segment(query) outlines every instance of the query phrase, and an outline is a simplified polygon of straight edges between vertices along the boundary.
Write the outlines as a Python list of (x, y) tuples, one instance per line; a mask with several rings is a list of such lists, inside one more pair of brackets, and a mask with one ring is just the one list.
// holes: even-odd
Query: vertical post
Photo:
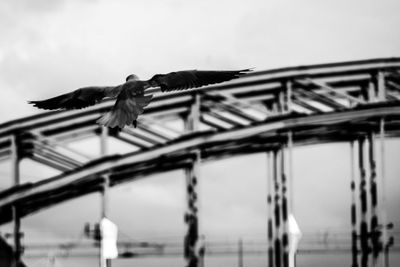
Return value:
[(283, 228), (282, 237), (283, 267), (288, 267), (289, 261), (288, 262), (289, 256), (289, 239), (288, 234), (289, 230), (288, 223), (288, 201), (287, 196), (288, 192), (287, 187), (286, 161), (286, 156), (285, 149), (283, 146), (281, 149), (280, 166), (281, 170), (280, 174), (281, 174), (282, 204), (281, 202), (282, 213), (282, 224)]
[(286, 110), (286, 104), (287, 102), (285, 98), (286, 89), (285, 86), (287, 85), (283, 84), (283, 88), (278, 93), (278, 111), (280, 114), (284, 114)]
[(377, 75), (377, 94), (379, 101), (385, 101), (386, 97), (386, 93), (385, 80), (384, 74), (381, 70)]
[[(100, 220), (107, 217), (108, 213), (108, 196), (110, 183), (108, 175), (104, 175), (103, 178), (104, 180), (102, 185), (101, 196), (101, 215)], [(100, 142), (100, 152), (101, 156), (106, 156), (108, 152), (108, 146), (107, 142), (108, 134), (108, 128), (103, 126), (101, 127)], [(111, 260), (107, 259), (104, 258), (103, 251), (103, 233), (100, 233), (100, 267), (110, 267), (111, 265)]]
[[(186, 261), (187, 267), (197, 267), (200, 262), (197, 247), (199, 233), (198, 214), (198, 206), (197, 208), (198, 198), (197, 190), (200, 162), (200, 152), (198, 149), (195, 154), (195, 158), (190, 167), (186, 169), (186, 180), (187, 202), (187, 209), (185, 215), (185, 222), (187, 225), (187, 232), (184, 241), (184, 256)], [(185, 130), (188, 132), (193, 132), (199, 130), (200, 116), (200, 95), (196, 93), (193, 97), (193, 102), (188, 116), (185, 121)]]
[[(382, 240), (383, 248), (385, 249), (388, 242), (387, 222), (386, 203), (386, 179), (385, 174), (386, 176), (385, 169), (386, 171), (385, 164), (385, 122), (384, 118), (381, 118), (380, 123), (380, 130), (379, 134), (380, 144), (380, 172), (379, 187), (380, 203), (379, 207), (381, 217), (382, 231)], [(387, 259), (386, 254), (383, 258), (383, 266), (389, 266), (388, 257)]]
[(286, 84), (286, 111), (287, 113), (291, 113), (292, 111), (292, 83), (291, 81), (287, 81)]
[(376, 93), (374, 83), (374, 75), (371, 75), (370, 79), (368, 83), (367, 91), (368, 97), (368, 103), (373, 103), (377, 101), (376, 97)]
[(272, 204), (273, 186), (273, 177), (272, 173), (273, 173), (272, 169), (273, 165), (271, 161), (272, 161), (271, 152), (267, 152), (267, 198), (268, 220), (268, 227), (267, 231), (268, 235), (268, 267), (273, 267), (273, 235), (273, 208)]
[(287, 154), (286, 152), (287, 158), (287, 164), (285, 164), (287, 167), (287, 200), (288, 198), (287, 205), (287, 209), (286, 214), (287, 221), (285, 230), (288, 235), (288, 243), (287, 247), (288, 253), (288, 266), (292, 267), (296, 266), (297, 245), (300, 239), (301, 235), (300, 229), (295, 229), (299, 231), (298, 232), (293, 229), (294, 227), (290, 221), (289, 217), (290, 215), (294, 222), (294, 186), (293, 165), (293, 132), (289, 130), (288, 134), (287, 145)]
[(377, 203), (378, 205), (377, 196), (376, 170), (375, 147), (374, 136), (373, 132), (368, 134), (369, 151), (368, 155), (370, 168), (370, 179), (369, 186), (370, 184), (371, 206), (371, 215), (370, 228), (372, 248), (372, 265), (375, 266), (377, 265), (378, 258), (380, 251), (378, 227)]
[(365, 138), (359, 138), (359, 161), (360, 183), (360, 203), (361, 207), (360, 236), (361, 258), (361, 267), (368, 267), (368, 255), (369, 251), (368, 242), (368, 234), (367, 211), (367, 205), (366, 176), (366, 172), (364, 164), (364, 152)]
[[(108, 175), (104, 175), (103, 189), (101, 193), (102, 204), (101, 205), (101, 218), (107, 217), (108, 213), (108, 201), (109, 181), (109, 177)], [(102, 126), (101, 130), (100, 143), (100, 150), (101, 156), (106, 156), (108, 152), (108, 145), (107, 141), (108, 137), (108, 127), (106, 127)]]
[(355, 162), (354, 147), (355, 143), (353, 140), (350, 144), (351, 162), (351, 216), (351, 220), (352, 232), (351, 236), (352, 242), (352, 267), (358, 267), (358, 258), (357, 237), (357, 228), (356, 197), (356, 192), (355, 171)]
[[(15, 203), (12, 207), (12, 214), (14, 226), (13, 228), (14, 246), (14, 253), (13, 266), (15, 267), (19, 266), (21, 254), (20, 229), (20, 218), (19, 214), (18, 205)], [(13, 135), (11, 138), (11, 154), (12, 170), (11, 170), (13, 181), (13, 186), (18, 186), (20, 183), (20, 173), (19, 166), (20, 158), (18, 146), (19, 144), (17, 135)]]
[(293, 134), (291, 130), (288, 134), (287, 150), (288, 160), (287, 168), (288, 170), (288, 208), (289, 212), (294, 214), (294, 187), (293, 166)]
[(281, 267), (282, 252), (281, 249), (280, 231), (281, 227), (280, 212), (280, 195), (279, 197), (280, 189), (280, 185), (278, 175), (279, 166), (278, 168), (279, 162), (278, 158), (279, 156), (279, 152), (280, 151), (276, 150), (273, 153), (273, 177), (275, 190), (274, 205), (275, 230), (275, 239), (274, 246), (275, 256), (274, 254), (275, 262), (275, 267)]
[(109, 131), (108, 127), (103, 126), (101, 127), (100, 144), (100, 155), (102, 156), (106, 156), (108, 152), (108, 139)]

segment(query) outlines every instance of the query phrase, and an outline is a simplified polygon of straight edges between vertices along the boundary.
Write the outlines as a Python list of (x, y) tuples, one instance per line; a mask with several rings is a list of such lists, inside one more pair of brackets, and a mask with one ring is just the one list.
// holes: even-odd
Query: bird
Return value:
[(96, 104), (105, 99), (117, 99), (111, 110), (102, 115), (96, 122), (101, 125), (112, 128), (122, 129), (123, 127), (133, 125), (136, 129), (138, 116), (144, 112), (144, 108), (149, 105), (153, 97), (151, 94), (145, 94), (146, 90), (150, 88), (160, 88), (161, 92), (167, 92), (190, 89), (223, 82), (238, 78), (249, 73), (253, 69), (244, 69), (240, 70), (188, 70), (172, 72), (165, 74), (156, 74), (148, 80), (140, 80), (138, 76), (134, 74), (127, 75), (125, 83), (115, 86), (90, 86), (80, 88), (68, 93), (44, 100), (38, 101), (28, 101), (28, 103), (40, 109), (51, 110), (68, 110), (85, 108)]

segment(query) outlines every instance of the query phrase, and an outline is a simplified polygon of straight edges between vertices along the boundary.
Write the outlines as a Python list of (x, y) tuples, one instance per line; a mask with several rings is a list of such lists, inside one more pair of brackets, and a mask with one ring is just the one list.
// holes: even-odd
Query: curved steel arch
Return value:
[[(110, 135), (138, 147), (139, 152), (118, 156), (110, 156), (89, 161), (73, 159), (74, 153), (67, 155), (58, 151), (57, 147), (76, 138), (100, 134), (101, 130), (95, 121), (101, 113), (109, 109), (113, 103), (109, 101), (89, 109), (70, 111), (49, 112), (0, 124), (0, 159), (5, 159), (11, 155), (12, 147), (11, 138), (15, 137), (19, 158), (27, 157), (63, 171), (62, 175), (33, 184), (20, 185), (0, 193), (1, 223), (11, 219), (7, 208), (12, 202), (26, 200), (25, 191), (33, 190), (60, 181), (70, 181), (71, 173), (85, 173), (86, 177), (102, 173), (98, 171), (91, 173), (95, 166), (107, 166), (103, 169), (114, 168), (120, 164), (132, 164), (138, 161), (149, 160), (149, 167), (159, 153), (178, 153), (196, 147), (201, 147), (203, 158), (227, 156), (231, 154), (253, 153), (280, 146), (285, 140), (285, 131), (293, 130), (295, 142), (300, 143), (341, 141), (354, 139), (358, 134), (370, 131), (377, 131), (378, 127), (372, 118), (393, 117), (393, 122), (387, 123), (387, 134), (397, 136), (397, 113), (400, 96), (400, 58), (386, 58), (349, 62), (295, 67), (255, 72), (240, 79), (217, 86), (211, 86), (195, 90), (160, 95), (156, 94), (154, 103), (146, 109), (144, 119), (139, 125), (139, 129), (127, 129), (121, 132), (110, 131)], [(207, 131), (200, 131), (189, 136), (182, 131), (175, 131), (174, 135), (168, 135), (163, 124), (164, 118), (170, 116), (187, 117), (196, 94), (200, 94), (200, 121), (206, 125)], [(177, 168), (188, 161), (181, 157), (172, 156), (164, 160), (167, 168)], [(27, 208), (26, 214), (55, 202), (40, 202), (36, 208)], [(92, 192), (100, 189), (97, 185), (76, 192)], [(63, 193), (68, 196), (68, 190)]]
[[(25, 216), (39, 210), (82, 195), (103, 190), (104, 174), (109, 177), (111, 186), (156, 173), (190, 167), (200, 154), (202, 160), (217, 160), (229, 156), (271, 151), (277, 151), (288, 142), (289, 132), (295, 145), (335, 142), (348, 142), (357, 140), (369, 134), (381, 131), (381, 121), (385, 120), (385, 133), (387, 137), (400, 137), (400, 58), (390, 58), (287, 68), (256, 72), (225, 84), (165, 95), (155, 95), (155, 100), (146, 110), (138, 129), (126, 128), (120, 132), (111, 130), (106, 134), (136, 147), (138, 151), (121, 155), (112, 155), (88, 159), (77, 151), (64, 152), (67, 148), (63, 144), (89, 136), (104, 135), (104, 129), (95, 124), (96, 119), (114, 104), (109, 101), (85, 110), (49, 112), (0, 124), (0, 159), (14, 158), (17, 163), (20, 158), (29, 158), (62, 171), (60, 175), (35, 183), (18, 184), (0, 193), (0, 224), (11, 221), (13, 217), (13, 207), (17, 206), (19, 216)], [(202, 127), (189, 132), (169, 128), (165, 123), (170, 117), (185, 119), (192, 116), (197, 112), (197, 125), (201, 122)]]
[(379, 132), (380, 119), (386, 118), (386, 135), (393, 137), (400, 137), (400, 103), (387, 103), (370, 105), (366, 107), (339, 112), (334, 112), (309, 116), (299, 115), (289, 115), (285, 118), (266, 120), (251, 126), (234, 128), (222, 131), (207, 131), (186, 135), (159, 146), (127, 154), (106, 156), (54, 177), (35, 183), (28, 183), (11, 188), (0, 193), (0, 223), (11, 221), (11, 207), (17, 203), (21, 203), (21, 216), (26, 215), (45, 207), (57, 204), (62, 201), (93, 192), (101, 190), (103, 181), (102, 176), (106, 174), (110, 175), (111, 181), (111, 186), (124, 182), (133, 180), (149, 175), (186, 167), (190, 165), (194, 158), (195, 150), (200, 149), (202, 160), (217, 160), (229, 156), (264, 152), (280, 148), (287, 140), (287, 133), (292, 132), (294, 144), (299, 145), (333, 142), (350, 142), (371, 132)]

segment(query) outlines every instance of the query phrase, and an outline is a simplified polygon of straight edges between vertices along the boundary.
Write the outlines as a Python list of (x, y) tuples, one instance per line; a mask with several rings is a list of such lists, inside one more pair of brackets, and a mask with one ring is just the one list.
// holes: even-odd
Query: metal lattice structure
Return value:
[[(271, 217), (269, 221), (269, 266), (288, 266), (288, 253), (287, 216), (291, 208), (290, 180), (292, 175), (290, 170), (291, 150), (293, 146), (332, 142), (358, 143), (359, 158), (369, 157), (372, 176), (366, 178), (364, 160), (360, 160), (360, 203), (362, 212), (359, 240), (357, 236), (355, 197), (353, 202), (353, 266), (357, 266), (359, 241), (362, 266), (369, 256), (369, 245), (374, 250), (373, 259), (377, 258), (382, 249), (378, 239), (368, 234), (378, 226), (377, 202), (376, 197), (377, 179), (383, 179), (377, 173), (373, 148), (376, 138), (400, 137), (400, 58), (390, 58), (298, 67), (254, 72), (239, 79), (222, 84), (183, 92), (156, 95), (151, 105), (147, 107), (137, 128), (125, 128), (121, 131), (103, 128), (95, 123), (99, 116), (111, 108), (114, 102), (107, 101), (85, 110), (50, 112), (0, 124), (0, 160), (12, 160), (14, 168), (14, 186), (0, 193), (0, 223), (15, 222), (15, 231), (19, 232), (19, 218), (64, 201), (94, 192), (106, 192), (107, 188), (153, 174), (176, 169), (186, 169), (188, 206), (185, 218), (188, 228), (185, 244), (185, 255), (189, 266), (196, 266), (197, 260), (195, 249), (198, 237), (196, 181), (200, 162), (216, 160), (237, 155), (267, 152), (272, 171), (269, 179), (275, 185), (269, 193), (268, 200)], [(61, 171), (60, 175), (44, 179), (40, 182), (20, 184), (18, 162), (24, 158), (28, 158)], [(69, 148), (65, 145), (79, 139), (90, 138), (96, 136), (101, 137), (101, 157), (87, 158), (78, 151)], [(106, 138), (114, 138), (134, 147), (136, 152), (114, 155), (106, 155)], [(184, 127), (180, 130), (170, 128), (167, 122), (171, 120), (182, 120)], [(370, 193), (375, 200), (369, 208), (364, 197)], [(352, 177), (351, 192), (355, 195), (356, 178)], [(365, 179), (370, 179), (371, 191), (365, 188)], [(366, 209), (372, 209), (371, 218), (367, 217)], [(15, 243), (18, 249), (17, 237)]]

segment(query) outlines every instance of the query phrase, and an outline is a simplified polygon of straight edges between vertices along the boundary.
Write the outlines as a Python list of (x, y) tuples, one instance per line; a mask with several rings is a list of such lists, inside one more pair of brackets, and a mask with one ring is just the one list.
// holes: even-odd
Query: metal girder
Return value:
[[(140, 132), (137, 130), (131, 129), (127, 127), (126, 127), (121, 130), (121, 131), (133, 137), (135, 137), (150, 144), (155, 145), (162, 143), (164, 143), (161, 141), (156, 139), (145, 133), (141, 132)], [(139, 127), (138, 129), (140, 130)]]
[[(316, 79), (325, 79), (338, 80), (337, 86), (342, 86), (341, 80), (356, 78), (354, 84), (357, 85), (357, 81), (361, 83), (366, 83), (363, 79), (358, 79), (359, 76), (381, 71), (389, 73), (400, 69), (400, 58), (391, 58), (387, 59), (378, 59), (350, 62), (317, 65), (286, 68), (276, 70), (255, 72), (237, 80), (216, 86), (210, 86), (194, 90), (175, 93), (163, 94), (156, 94), (150, 106), (145, 109), (145, 116), (153, 116), (169, 114), (178, 114), (187, 112), (191, 94), (195, 91), (199, 91), (204, 93), (215, 92), (223, 94), (227, 92), (249, 105), (252, 101), (261, 102), (267, 98), (269, 101), (273, 101), (273, 90), (279, 90), (279, 85), (283, 80), (300, 80), (305, 78)], [(0, 138), (8, 135), (14, 131), (30, 131), (40, 127), (51, 127), (63, 121), (72, 121), (75, 119), (85, 119), (90, 118), (94, 119), (98, 117), (113, 105), (113, 101), (108, 101), (88, 109), (65, 112), (49, 112), (18, 120), (6, 123), (0, 125)], [(245, 93), (251, 91), (254, 86), (259, 86), (264, 95), (254, 98), (241, 97), (240, 92)], [(388, 77), (386, 79), (392, 80), (392, 78)], [(294, 94), (296, 90), (294, 87)]]
[[(18, 160), (25, 157), (60, 170), (64, 173), (39, 182), (20, 185), (16, 182), (14, 187), (0, 192), (0, 224), (15, 219), (15, 233), (19, 231), (18, 221), (20, 217), (65, 200), (93, 192), (106, 192), (110, 186), (144, 177), (151, 174), (177, 169), (186, 169), (188, 205), (186, 210), (187, 236), (185, 247), (187, 265), (193, 267), (198, 258), (194, 251), (198, 240), (197, 195), (196, 189), (200, 161), (216, 160), (237, 155), (273, 151), (279, 151), (280, 156), (275, 158), (275, 179), (281, 192), (276, 192), (280, 198), (276, 203), (272, 203), (273, 192), (269, 192), (268, 205), (276, 204), (282, 219), (281, 232), (268, 236), (270, 242), (279, 238), (281, 251), (276, 256), (284, 251), (283, 266), (287, 266), (287, 211), (292, 208), (292, 196), (286, 193), (291, 190), (291, 171), (286, 169), (292, 160), (285, 161), (284, 156), (289, 154), (293, 143), (300, 145), (334, 142), (347, 142), (360, 139), (369, 144), (369, 152), (360, 149), (360, 159), (369, 155), (369, 161), (359, 162), (361, 180), (370, 179), (368, 190), (360, 184), (361, 202), (364, 206), (364, 194), (371, 192), (372, 199), (378, 183), (373, 137), (378, 131), (383, 145), (383, 137), (400, 137), (400, 58), (390, 58), (287, 68), (255, 72), (230, 82), (187, 91), (159, 94), (161, 88), (153, 88), (148, 92), (153, 95), (153, 100), (139, 119), (137, 128), (125, 128), (121, 131), (107, 130), (95, 124), (96, 119), (113, 106), (114, 101), (106, 101), (88, 109), (63, 112), (50, 112), (0, 124), (0, 160), (10, 156), (14, 163), (14, 173), (18, 172)], [(66, 146), (72, 141), (101, 135), (101, 156), (90, 158)], [(362, 262), (366, 262), (365, 240), (371, 238), (375, 255), (379, 244), (371, 237), (366, 237), (365, 225), (377, 226), (377, 204), (373, 199), (370, 210), (371, 217), (366, 218), (361, 211), (363, 224), (360, 228)], [(135, 146), (140, 150), (120, 155), (107, 155), (104, 143), (108, 135)], [(168, 126), (170, 117), (179, 120), (189, 115), (184, 128), (178, 123), (177, 130)], [(369, 164), (369, 174), (364, 174), (364, 168)], [(357, 227), (353, 221), (353, 234), (357, 234)], [(357, 246), (353, 246), (353, 251), (359, 252)], [(353, 187), (353, 199), (356, 192)], [(103, 216), (107, 215), (104, 207)], [(270, 246), (269, 255), (273, 254)], [(283, 149), (286, 143), (288, 150)]]
[[(345, 111), (337, 113), (321, 114), (309, 116), (290, 116), (285, 119), (266, 121), (256, 125), (227, 130), (220, 132), (205, 132), (201, 134), (196, 134), (192, 136), (186, 136), (160, 147), (156, 147), (146, 151), (130, 153), (123, 156), (109, 156), (105, 159), (97, 163), (91, 163), (86, 166), (82, 166), (77, 170), (70, 173), (51, 178), (48, 182), (42, 182), (13, 194), (0, 197), (0, 208), (20, 200), (25, 199), (42, 194), (47, 194), (55, 190), (59, 190), (65, 186), (70, 186), (79, 182), (80, 183), (88, 179), (88, 181), (94, 181), (96, 175), (101, 175), (121, 166), (142, 162), (142, 163), (149, 162), (158, 158), (168, 159), (170, 156), (164, 158), (164, 155), (175, 153), (185, 153), (192, 148), (198, 148), (205, 149), (208, 147), (212, 147), (219, 143), (234, 141), (239, 142), (246, 139), (251, 140), (257, 135), (269, 132), (275, 137), (278, 132), (292, 131), (296, 136), (296, 129), (305, 125), (312, 127), (314, 125), (318, 127), (324, 125), (329, 128), (330, 125), (342, 126), (344, 131), (349, 121), (359, 121), (372, 119), (390, 115), (400, 117), (400, 105), (375, 106), (371, 107)], [(322, 140), (325, 134), (322, 130), (320, 133)]]
[(320, 88), (324, 90), (329, 93), (332, 93), (336, 95), (344, 98), (355, 103), (360, 104), (364, 104), (365, 102), (364, 100), (354, 97), (348, 94), (341, 91), (335, 89), (321, 82), (311, 79), (308, 78), (304, 80), (306, 81), (306, 82), (317, 85)]
[[(400, 125), (394, 121), (390, 122), (389, 116), (400, 117), (399, 105), (400, 91), (398, 72), (400, 65), (400, 58), (392, 58), (288, 68), (266, 71), (254, 72), (239, 79), (222, 84), (198, 89), (158, 95), (159, 88), (153, 89), (153, 100), (138, 121), (138, 129), (128, 129), (114, 136), (143, 150), (119, 156), (107, 156), (82, 165), (86, 160), (77, 161), (73, 159), (74, 151), (64, 151), (59, 147), (78, 139), (99, 135), (99, 126), (94, 122), (100, 115), (111, 108), (113, 101), (108, 101), (87, 109), (64, 112), (49, 112), (5, 123), (0, 124), (0, 140), (4, 140), (14, 135), (37, 135), (32, 154), (24, 155), (63, 171), (71, 172), (34, 185), (30, 190), (26, 188), (17, 194), (0, 197), (0, 207), (24, 199), (59, 190), (77, 184), (84, 185), (81, 193), (98, 190), (96, 183), (96, 176), (111, 172), (117, 168), (135, 163), (142, 163), (139, 172), (139, 165), (122, 175), (123, 171), (119, 170), (124, 179), (129, 180), (128, 175), (140, 175), (154, 172), (157, 165), (155, 159), (160, 155), (179, 153), (190, 153), (197, 149), (202, 151), (202, 156), (214, 159), (276, 148), (284, 131), (297, 131), (296, 144), (342, 141), (353, 138), (366, 129), (376, 129), (376, 124), (371, 118), (387, 117), (386, 136), (398, 136)], [(166, 126), (167, 117), (180, 118), (188, 114), (195, 94), (201, 94), (204, 98), (198, 121), (217, 129), (212, 131), (204, 131), (198, 128), (195, 132), (189, 133)], [(368, 103), (363, 107), (363, 101), (357, 97), (363, 94), (366, 87), (375, 92), (373, 97), (384, 102), (375, 104)], [(266, 103), (268, 107), (273, 103), (280, 105), (285, 114), (258, 107)], [(164, 164), (164, 170), (191, 164), (181, 158), (180, 162)], [(0, 159), (9, 155), (9, 145), (0, 141)], [(293, 109), (287, 106), (291, 101), (307, 114), (288, 113)], [(336, 100), (343, 100), (361, 105), (355, 108)], [(326, 110), (312, 102), (320, 103)], [(68, 195), (68, 191), (60, 194), (60, 196)], [(31, 149), (22, 146), (18, 149)], [(360, 127), (362, 122), (367, 122)]]
[(226, 104), (222, 102), (208, 101), (210, 102), (203, 103), (203, 105), (205, 105), (209, 107), (210, 109), (221, 110), (230, 113), (234, 116), (238, 117), (250, 123), (255, 122), (260, 120), (251, 115), (245, 113), (245, 112), (234, 106)]
[[(310, 100), (318, 102), (324, 105), (333, 109), (334, 110), (340, 110), (347, 109), (348, 107), (342, 104), (341, 104), (328, 96), (319, 94), (315, 92), (312, 90), (307, 90), (303, 88), (296, 88), (296, 89), (293, 94), (295, 98), (298, 94)], [(296, 80), (294, 84), (299, 85), (306, 88), (307, 84), (307, 83), (302, 81)]]
[(46, 144), (52, 147), (61, 153), (66, 152), (74, 158), (77, 158), (84, 159), (79, 162), (82, 164), (88, 161), (93, 159), (93, 156), (90, 156), (81, 151), (79, 151), (76, 149), (69, 147), (66, 145), (60, 142), (56, 141), (51, 137), (45, 137), (41, 135), (37, 134), (35, 134), (37, 140), (38, 140), (42, 143)]
[[(238, 110), (243, 113), (244, 112), (249, 119), (250, 120), (254, 120), (256, 121), (265, 119), (268, 115), (272, 115), (266, 110), (258, 108), (255, 106), (244, 100), (238, 98), (233, 95), (227, 94), (229, 93), (217, 92), (210, 92), (205, 94), (205, 97), (210, 96), (215, 98), (217, 99), (213, 99), (218, 103), (221, 103), (233, 109)], [(258, 113), (264, 117), (260, 119), (245, 112), (244, 109), (249, 109)]]
[(229, 128), (230, 128), (230, 124), (229, 126), (223, 126), (224, 122), (220, 121), (214, 117), (208, 114), (203, 114), (200, 119), (201, 122), (211, 127), (216, 129), (217, 130), (225, 130)]
[(48, 144), (35, 140), (32, 141), (33, 147), (33, 153), (39, 154), (43, 156), (48, 155), (50, 160), (54, 160), (66, 163), (66, 164), (70, 165), (74, 168), (78, 167), (83, 165), (83, 162), (81, 162), (75, 159), (63, 154), (58, 151), (52, 146)]
[(225, 115), (224, 114), (209, 110), (210, 111), (206, 111), (207, 115), (225, 123), (229, 125), (231, 126), (229, 127), (236, 127), (244, 124), (241, 123), (236, 120), (233, 119), (228, 117)]
[(322, 110), (308, 103), (307, 104), (307, 100), (298, 96), (296, 98), (292, 100), (294, 104), (298, 105), (306, 109), (311, 111), (313, 113), (318, 113), (322, 112)]

